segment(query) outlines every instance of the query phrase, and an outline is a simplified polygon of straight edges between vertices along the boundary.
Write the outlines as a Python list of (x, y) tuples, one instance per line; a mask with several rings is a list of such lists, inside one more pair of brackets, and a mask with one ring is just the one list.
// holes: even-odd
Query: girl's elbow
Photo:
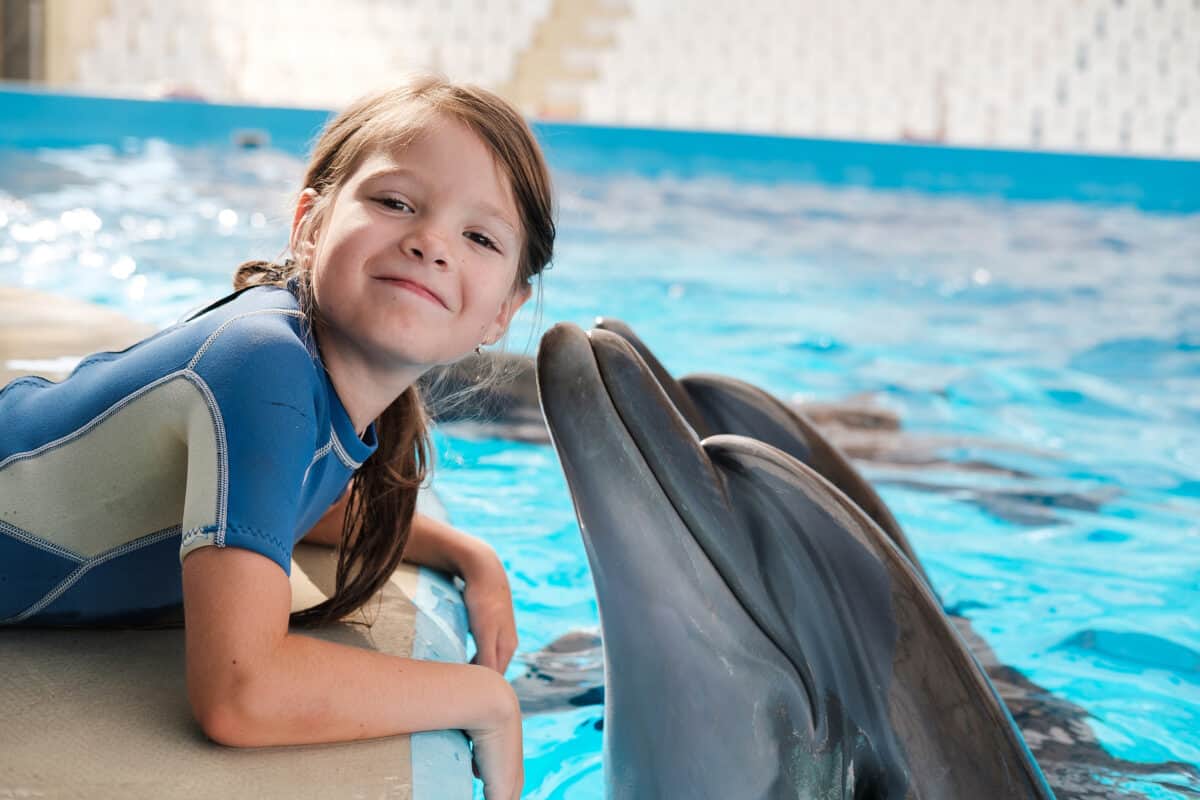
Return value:
[(215, 743), (231, 747), (254, 747), (253, 738), (243, 718), (230, 703), (218, 702), (199, 707), (193, 705), (193, 714), (205, 735)]
[(190, 697), (193, 715), (205, 735), (215, 743), (230, 747), (257, 747), (277, 744), (272, 739), (270, 724), (271, 715), (265, 711), (263, 699), (244, 686), (235, 686), (219, 693), (192, 693)]

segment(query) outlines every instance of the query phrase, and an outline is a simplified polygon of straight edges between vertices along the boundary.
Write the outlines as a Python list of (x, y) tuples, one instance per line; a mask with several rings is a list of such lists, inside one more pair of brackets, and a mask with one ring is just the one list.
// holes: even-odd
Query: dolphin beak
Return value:
[[(664, 560), (690, 562), (699, 551), (686, 521), (698, 519), (729, 520), (723, 487), (693, 431), (678, 414), (659, 385), (628, 343), (614, 333), (593, 330), (589, 333), (570, 323), (558, 323), (543, 336), (537, 359), (539, 397), (550, 434), (570, 489), (597, 586), (640, 586), (639, 591), (658, 592), (657, 566)], [(630, 561), (636, 553), (645, 556), (635, 568)], [(731, 521), (715, 526), (729, 531)]]
[(598, 472), (609, 471), (610, 463), (569, 463), (625, 441), (648, 470), (648, 479), (660, 484), (684, 520), (696, 521), (699, 513), (708, 519), (728, 517), (727, 504), (722, 484), (692, 427), (681, 415), (651, 369), (624, 337), (599, 328), (586, 333), (571, 323), (559, 323), (544, 335), (539, 351), (537, 371), (539, 394), (550, 433), (572, 486), (589, 479)]
[(603, 392), (603, 386), (587, 335), (581, 328), (570, 323), (558, 323), (543, 335), (537, 355), (536, 376), (539, 397), (552, 441), (557, 431), (566, 436), (580, 435), (571, 421), (573, 411), (590, 406), (599, 392)]

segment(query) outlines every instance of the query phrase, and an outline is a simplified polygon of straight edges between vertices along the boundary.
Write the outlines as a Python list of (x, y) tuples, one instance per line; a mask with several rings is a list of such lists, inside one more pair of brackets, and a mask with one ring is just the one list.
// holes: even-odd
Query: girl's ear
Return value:
[(311, 225), (312, 212), (319, 194), (312, 188), (306, 188), (301, 193), (297, 201), (292, 224), (289, 245), (292, 255), (304, 264), (311, 255), (311, 250), (315, 248), (317, 232), (316, 226)]
[(487, 334), (483, 340), (483, 344), (490, 345), (499, 340), (506, 332), (512, 319), (519, 310), (529, 299), (532, 293), (532, 287), (528, 284), (523, 284), (512, 292), (502, 304), (496, 317), (489, 326)]

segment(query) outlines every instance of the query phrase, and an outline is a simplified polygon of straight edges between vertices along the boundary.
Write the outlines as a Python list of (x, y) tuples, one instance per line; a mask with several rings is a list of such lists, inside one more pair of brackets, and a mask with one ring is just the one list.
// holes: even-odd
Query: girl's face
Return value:
[(504, 333), (513, 315), (529, 296), (528, 286), (514, 287), (522, 243), (519, 218), (508, 182), (486, 145), (471, 130), (455, 120), (439, 119), (401, 151), (370, 153), (335, 194), (314, 240), (298, 241), (300, 219), (313, 201), (311, 190), (302, 196), (293, 230), (293, 250), (312, 264), (314, 293), (325, 333), (380, 367), (426, 367), (456, 361), (480, 344), (494, 342)]

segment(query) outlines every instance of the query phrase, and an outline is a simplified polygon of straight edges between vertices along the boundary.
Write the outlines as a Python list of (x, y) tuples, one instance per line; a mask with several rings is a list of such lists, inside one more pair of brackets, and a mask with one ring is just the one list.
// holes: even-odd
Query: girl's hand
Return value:
[(523, 750), (521, 716), (519, 705), (514, 690), (501, 677), (497, 677), (501, 686), (498, 690), (504, 700), (503, 707), (493, 723), (488, 726), (466, 731), (472, 740), (474, 761), (473, 765), (477, 776), (483, 781), (485, 800), (519, 800), (523, 784)]
[(476, 654), (472, 662), (504, 673), (518, 645), (511, 592), (504, 568), (494, 550), (485, 543), (477, 540), (472, 555), (462, 566), (461, 575), (465, 583), (463, 595), (468, 615), (470, 628), (476, 644)]

